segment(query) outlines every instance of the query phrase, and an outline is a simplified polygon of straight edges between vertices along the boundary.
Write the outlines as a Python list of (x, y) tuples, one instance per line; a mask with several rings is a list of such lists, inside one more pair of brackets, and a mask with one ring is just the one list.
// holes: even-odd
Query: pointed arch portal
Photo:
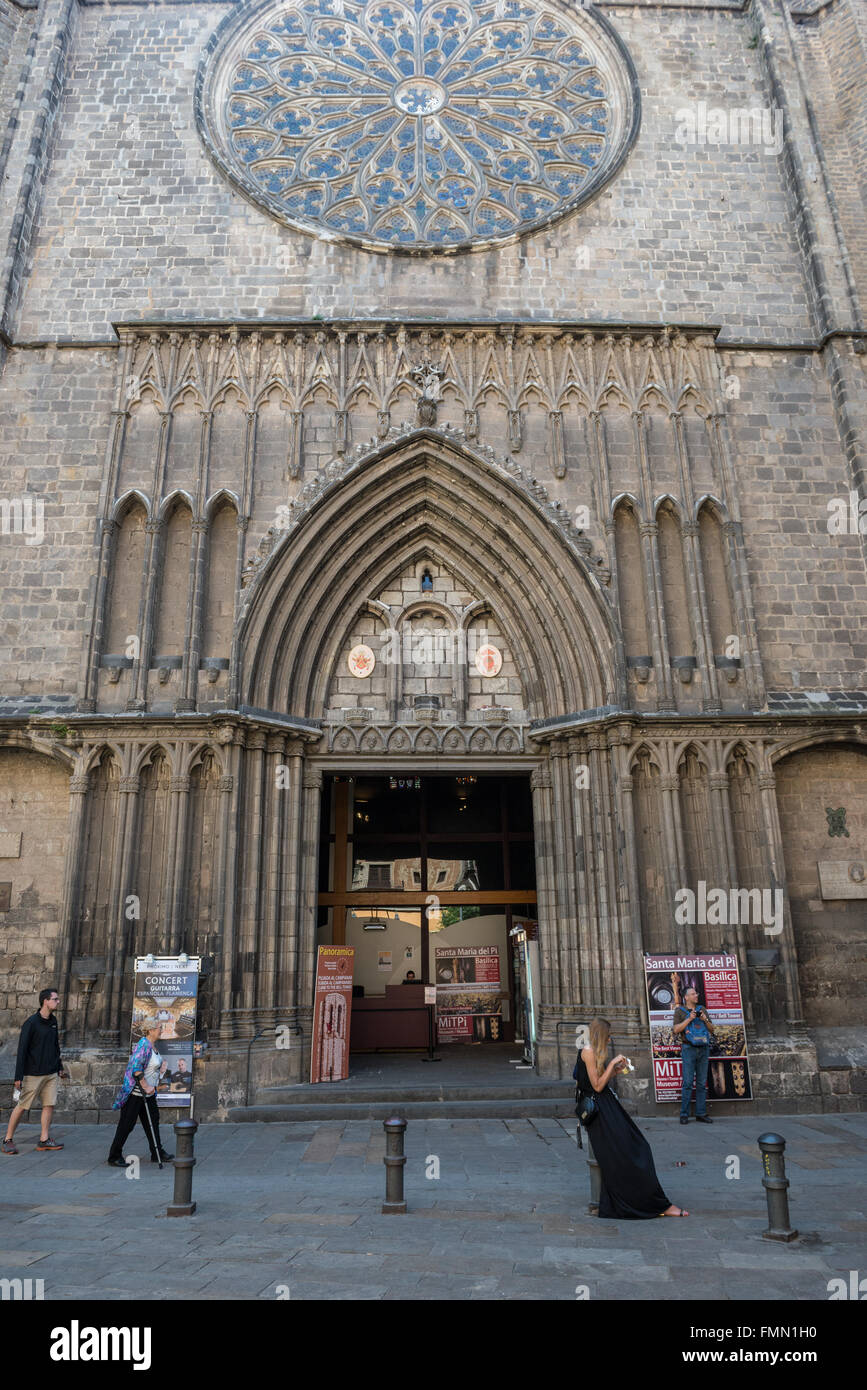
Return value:
[(491, 605), (516, 656), (532, 721), (605, 706), (615, 700), (619, 639), (610, 604), (581, 549), (508, 471), (439, 432), (418, 430), (407, 439), (374, 450), (323, 491), (297, 524), (281, 538), (257, 574), (239, 617), (237, 637), (240, 703), (309, 719), (319, 718), (324, 710), (328, 674), (357, 613), (397, 572), (427, 556), (438, 560)]
[[(480, 773), (494, 798), (507, 795), (499, 783), (518, 774), (530, 810), (526, 838), (531, 864), (527, 883), (507, 875), (500, 884), (461, 882), (462, 901), (485, 914), (501, 914), (502, 962), (510, 958), (511, 912), (538, 919), (541, 996), (549, 1005), (578, 997), (579, 978), (589, 961), (579, 962), (578, 917), (596, 913), (569, 885), (569, 862), (582, 842), (591, 880), (606, 876), (604, 857), (592, 842), (591, 821), (601, 808), (602, 771), (587, 807), (571, 805), (574, 771), (562, 761), (551, 773), (545, 749), (529, 743), (527, 728), (616, 704), (624, 670), (621, 639), (609, 597), (595, 573), (589, 545), (536, 483), (511, 461), (502, 464), (452, 433), (423, 427), (331, 464), (320, 484), (308, 490), (286, 531), (275, 533), (272, 549), (253, 569), (234, 632), (237, 706), (315, 725), (326, 718), (331, 675), (358, 618), (405, 573), (437, 564), (491, 613), (518, 670), (525, 712), (520, 742), (511, 723), (500, 732), (515, 741), (502, 744), (481, 726), (462, 743), (463, 760), (446, 756), (457, 747), (457, 731), (440, 743), (429, 727), (397, 744), (343, 736), (345, 755), (309, 749), (298, 801), (300, 883), (295, 924), (297, 955), (296, 1006), (303, 1017), (312, 1003), (317, 920), (321, 929), (328, 912), (334, 944), (347, 943), (358, 926), (350, 900), (359, 897), (358, 907), (395, 912), (398, 902), (418, 917), (425, 978), (435, 969), (423, 906), (438, 848), (424, 841), (417, 892), (409, 882), (361, 895), (346, 876), (347, 792), (329, 773), (373, 777), (399, 765), (429, 774)], [(437, 874), (450, 873), (460, 851), (454, 844), (437, 865)], [(506, 827), (503, 855), (520, 856), (520, 840)], [(339, 832), (320, 830), (320, 809), (324, 802)], [(317, 864), (330, 853), (333, 870), (326, 889)], [(584, 993), (598, 998), (600, 981), (592, 979)], [(593, 898), (607, 902), (611, 889), (600, 885)], [(412, 874), (411, 855), (401, 858), (401, 872)], [(472, 860), (471, 834), (462, 853)], [(255, 926), (241, 931), (252, 943)], [(242, 989), (238, 1003), (253, 1004)], [(356, 867), (361, 850), (349, 854)]]

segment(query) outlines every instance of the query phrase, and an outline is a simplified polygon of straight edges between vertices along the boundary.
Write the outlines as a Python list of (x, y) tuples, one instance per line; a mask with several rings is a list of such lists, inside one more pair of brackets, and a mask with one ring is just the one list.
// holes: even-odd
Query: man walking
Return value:
[(673, 1018), (673, 1033), (681, 1037), (682, 1084), (680, 1124), (688, 1124), (693, 1080), (696, 1088), (695, 1118), (698, 1123), (713, 1123), (706, 1111), (707, 1079), (711, 1038), (715, 1031), (707, 1012), (698, 1003), (698, 994), (694, 987), (685, 990), (684, 1003), (675, 1008)]
[(11, 1112), (6, 1136), (1, 1147), (4, 1154), (18, 1153), (13, 1141), (16, 1128), (24, 1112), (32, 1109), (38, 1099), (41, 1104), (41, 1137), (36, 1147), (40, 1151), (59, 1150), (64, 1146), (49, 1135), (56, 1101), (58, 1076), (65, 1080), (69, 1078), (62, 1065), (55, 1012), (60, 1001), (56, 988), (47, 988), (39, 993), (39, 1010), (25, 1021), (20, 1035), (15, 1072), (15, 1089), (20, 1092), (19, 1101)]

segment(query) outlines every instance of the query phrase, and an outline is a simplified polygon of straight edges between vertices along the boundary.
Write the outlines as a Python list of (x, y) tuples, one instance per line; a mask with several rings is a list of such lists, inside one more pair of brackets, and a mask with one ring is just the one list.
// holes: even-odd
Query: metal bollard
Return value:
[(386, 1166), (386, 1199), (382, 1207), (382, 1214), (405, 1214), (407, 1209), (404, 1197), (404, 1180), (403, 1169), (407, 1161), (404, 1152), (404, 1136), (408, 1123), (397, 1115), (383, 1122), (386, 1138), (386, 1154), (383, 1161)]
[(192, 1179), (192, 1170), (196, 1162), (193, 1152), (194, 1137), (198, 1127), (197, 1122), (189, 1119), (177, 1121), (173, 1126), (176, 1137), (176, 1155), (173, 1161), (174, 1170), (174, 1184), (173, 1201), (167, 1208), (167, 1216), (174, 1217), (191, 1216), (196, 1210), (196, 1203), (191, 1201)]
[(601, 1168), (595, 1157), (589, 1133), (585, 1130), (587, 1140), (588, 1158), (588, 1165), (590, 1180), (590, 1200), (588, 1206), (588, 1215), (598, 1216), (601, 1191)]
[(762, 1180), (767, 1196), (769, 1227), (763, 1233), (763, 1238), (787, 1242), (794, 1240), (798, 1237), (798, 1231), (790, 1227), (787, 1190), (790, 1184), (785, 1175), (785, 1163), (784, 1158), (785, 1140), (777, 1134), (767, 1133), (757, 1139), (762, 1156), (764, 1173)]

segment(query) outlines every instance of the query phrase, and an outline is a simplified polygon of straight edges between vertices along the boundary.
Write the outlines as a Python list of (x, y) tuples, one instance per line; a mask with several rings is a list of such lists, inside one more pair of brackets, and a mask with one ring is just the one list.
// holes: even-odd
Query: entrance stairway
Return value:
[(572, 1081), (552, 1081), (538, 1077), (534, 1071), (514, 1065), (521, 1057), (520, 1045), (498, 1044), (448, 1044), (437, 1051), (440, 1061), (427, 1063), (420, 1054), (351, 1054), (349, 1079), (341, 1082), (266, 1087), (257, 1089), (252, 1105), (230, 1109), (226, 1117), (230, 1121), (279, 1121), (371, 1118), (386, 1119), (395, 1112), (409, 1118), (514, 1118), (547, 1117), (575, 1118)]

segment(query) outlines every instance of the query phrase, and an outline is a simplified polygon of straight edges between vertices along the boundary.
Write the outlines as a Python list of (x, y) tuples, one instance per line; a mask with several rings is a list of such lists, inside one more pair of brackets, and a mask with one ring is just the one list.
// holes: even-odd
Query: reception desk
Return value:
[(429, 1007), (424, 1004), (424, 984), (387, 985), (383, 996), (369, 996), (353, 999), (350, 1030), (350, 1052), (377, 1049), (427, 1048), (429, 1040)]

